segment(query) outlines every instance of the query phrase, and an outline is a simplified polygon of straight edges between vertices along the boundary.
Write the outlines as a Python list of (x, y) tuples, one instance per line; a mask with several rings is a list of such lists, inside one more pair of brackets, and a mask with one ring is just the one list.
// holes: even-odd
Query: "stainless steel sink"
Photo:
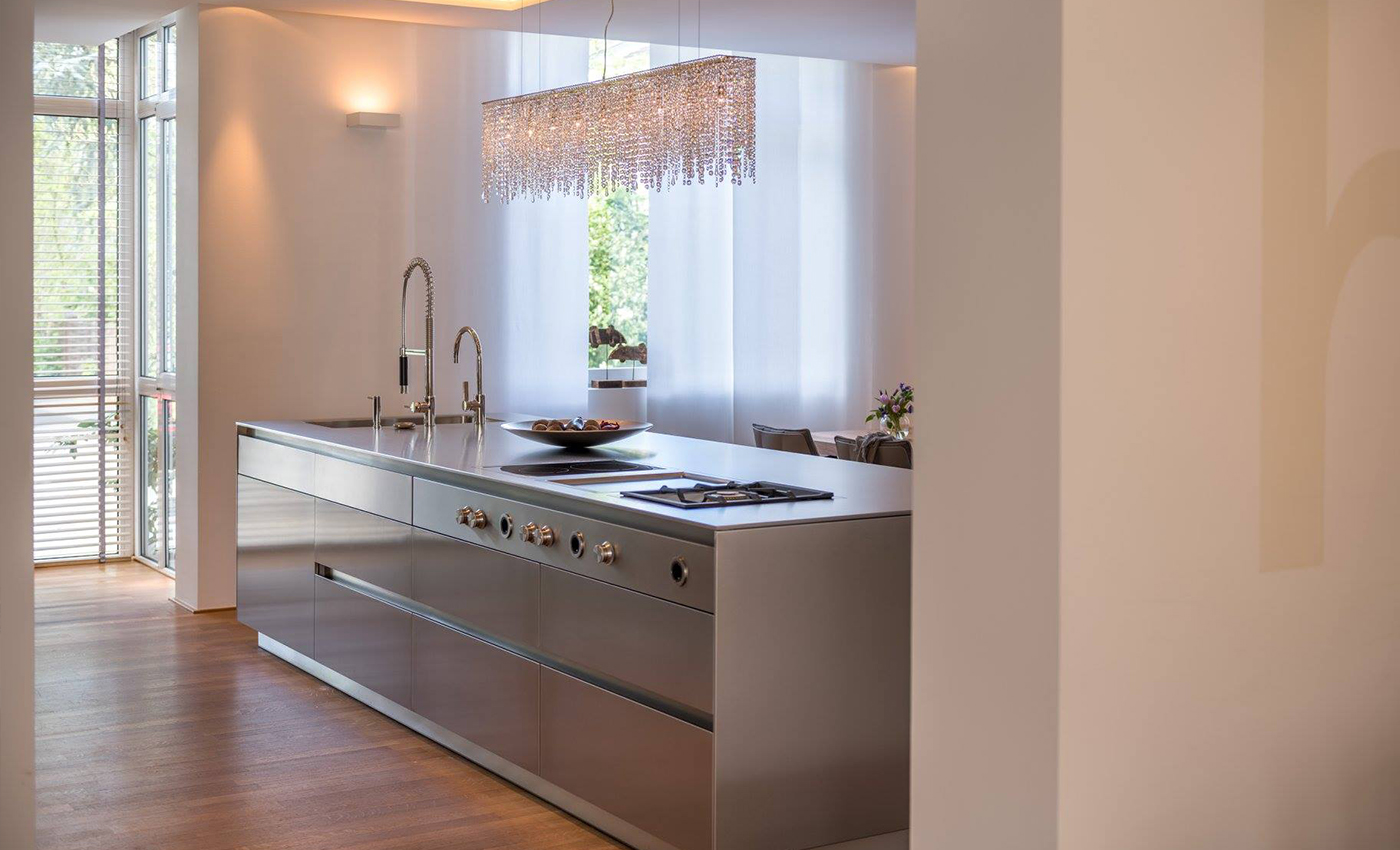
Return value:
[[(369, 417), (359, 418), (304, 420), (309, 424), (331, 428), (368, 428), (372, 424)], [(396, 423), (405, 421), (410, 422), (417, 426), (423, 426), (424, 418), (421, 414), (398, 417), (385, 416), (381, 418), (383, 428), (392, 428)], [(435, 416), (434, 423), (440, 425), (466, 424), (470, 421), (464, 414), (446, 414)], [(486, 421), (498, 421), (488, 416)]]

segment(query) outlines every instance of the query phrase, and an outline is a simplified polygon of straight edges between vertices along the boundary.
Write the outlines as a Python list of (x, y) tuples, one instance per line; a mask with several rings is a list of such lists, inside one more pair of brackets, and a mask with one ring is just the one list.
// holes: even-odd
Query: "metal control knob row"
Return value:
[(556, 532), (550, 527), (546, 525), (540, 525), (530, 522), (521, 528), (521, 541), (544, 547), (549, 547), (553, 545), (557, 538)]
[(457, 523), (475, 529), (485, 528), (488, 524), (488, 518), (484, 511), (467, 506), (458, 510), (456, 516)]
[(597, 562), (603, 565), (610, 565), (616, 562), (620, 556), (617, 546), (609, 541), (603, 541), (593, 547)]

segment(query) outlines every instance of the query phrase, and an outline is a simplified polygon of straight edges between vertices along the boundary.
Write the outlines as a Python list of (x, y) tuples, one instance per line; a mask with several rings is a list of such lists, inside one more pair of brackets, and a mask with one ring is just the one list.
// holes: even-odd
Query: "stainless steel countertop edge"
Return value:
[[(883, 505), (863, 508), (855, 500), (838, 491), (839, 502), (801, 503), (804, 513), (776, 517), (770, 508), (788, 508), (784, 505), (725, 508), (689, 511), (637, 500), (623, 500), (569, 489), (569, 485), (512, 475), (496, 468), (500, 463), (473, 469), (399, 456), (348, 443), (342, 430), (301, 422), (236, 422), (240, 435), (463, 488), (493, 496), (520, 501), (598, 521), (613, 523), (713, 546), (716, 532), (799, 524), (909, 515), (907, 485), (904, 497), (902, 506)], [(830, 459), (790, 456), (765, 459), (771, 462), (841, 464), (831, 468), (833, 478), (857, 476), (894, 478), (908, 484), (909, 472)], [(646, 462), (670, 468), (683, 468), (685, 464), (667, 464), (664, 457), (648, 457)], [(767, 515), (759, 521), (746, 521), (739, 511), (762, 511)], [(814, 486), (810, 467), (803, 480), (781, 482)], [(661, 438), (703, 444), (684, 438)], [(527, 451), (538, 451), (539, 447), (521, 446)], [(825, 485), (825, 489), (839, 490), (837, 485)], [(724, 444), (712, 444), (725, 449), (735, 448)], [(499, 428), (499, 423), (489, 422), (487, 426)], [(742, 446), (749, 452), (763, 451)]]

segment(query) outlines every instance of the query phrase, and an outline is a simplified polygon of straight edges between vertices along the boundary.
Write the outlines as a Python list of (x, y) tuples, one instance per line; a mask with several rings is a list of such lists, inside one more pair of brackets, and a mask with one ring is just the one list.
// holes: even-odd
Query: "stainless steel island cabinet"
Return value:
[[(910, 524), (907, 471), (654, 435), (577, 456), (586, 471), (537, 476), (533, 466), (571, 458), (539, 449), (492, 425), (479, 440), (470, 426), (439, 425), (430, 438), (411, 432), (281, 422), (239, 424), (238, 613), (264, 649), (616, 837), (643, 850), (804, 850), (902, 834), (908, 822)], [(826, 499), (688, 510), (624, 496), (627, 483), (688, 478), (700, 480), (759, 480), (825, 490)], [(591, 475), (586, 464), (614, 458), (626, 471)]]

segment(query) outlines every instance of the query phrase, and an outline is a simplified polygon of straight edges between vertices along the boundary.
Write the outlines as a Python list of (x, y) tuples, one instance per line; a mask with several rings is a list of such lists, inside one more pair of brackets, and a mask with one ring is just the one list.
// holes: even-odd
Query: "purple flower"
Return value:
[(912, 404), (910, 404), (907, 408), (906, 412), (910, 414), (914, 413), (914, 409)]
[(878, 397), (878, 400), (883, 404), (887, 404), (890, 400), (889, 394), (882, 391)]
[(893, 408), (893, 412), (895, 415), (899, 415), (903, 413), (903, 408), (902, 404), (896, 403)]

